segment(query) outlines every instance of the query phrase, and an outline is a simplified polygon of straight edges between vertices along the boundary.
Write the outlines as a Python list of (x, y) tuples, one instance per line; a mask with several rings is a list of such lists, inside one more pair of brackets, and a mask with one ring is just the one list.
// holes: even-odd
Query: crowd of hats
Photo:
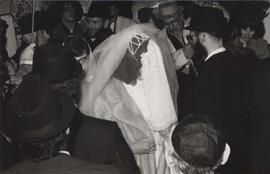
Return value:
[[(24, 78), (22, 82), (8, 101), (5, 112), (3, 131), (7, 136), (16, 141), (23, 142), (33, 142), (45, 140), (56, 135), (65, 129), (72, 120), (73, 114), (75, 111), (75, 107), (71, 99), (67, 96), (55, 91), (51, 88), (50, 84), (59, 82), (78, 77), (82, 72), (82, 67), (79, 62), (74, 59), (74, 55), (70, 49), (62, 45), (49, 43), (35, 48), (33, 59), (33, 71)], [(225, 141), (223, 137), (210, 121), (204, 117), (194, 116), (189, 116), (178, 124), (172, 134), (172, 142), (176, 153), (188, 163), (196, 167), (214, 167), (222, 155), (225, 147)], [(194, 10), (189, 26), (184, 28), (188, 30), (204, 32), (223, 32), (228, 31), (228, 22), (221, 10), (210, 7), (199, 7)], [(138, 36), (131, 40), (129, 50), (134, 59), (124, 59), (116, 70), (114, 76), (120, 79), (128, 79), (127, 69), (123, 69), (125, 63), (134, 65), (133, 61), (140, 62), (140, 57), (135, 53), (141, 53), (145, 51), (147, 46), (146, 44), (149, 39)], [(182, 17), (184, 9), (174, 2), (162, 3), (159, 6), (159, 13), (157, 17), (162, 20)], [(86, 17), (100, 17), (109, 18), (109, 10), (108, 5), (103, 2), (94, 1), (89, 10)], [(31, 14), (19, 20), (20, 29), (20, 34), (30, 33), (31, 29)], [(42, 22), (45, 14), (36, 11), (36, 21), (34, 29), (36, 31), (46, 27), (46, 23)], [(66, 44), (78, 45), (66, 39)], [(137, 64), (135, 68), (139, 69), (142, 64)], [(8, 27), (3, 24), (4, 28)], [(88, 49), (87, 54), (91, 51)], [(0, 25), (2, 24), (0, 19)]]

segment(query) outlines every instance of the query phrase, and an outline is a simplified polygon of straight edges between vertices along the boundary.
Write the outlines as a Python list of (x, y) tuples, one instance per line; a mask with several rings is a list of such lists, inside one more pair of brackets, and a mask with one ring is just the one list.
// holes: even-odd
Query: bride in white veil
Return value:
[(169, 128), (177, 122), (177, 114), (175, 101), (169, 80), (170, 76), (168, 72), (169, 67), (164, 66), (164, 55), (154, 36), (156, 29), (146, 25), (134, 25), (121, 32), (110, 37), (97, 47), (89, 61), (86, 76), (82, 84), (82, 92), (80, 104), (80, 111), (86, 115), (102, 119), (114, 121), (118, 124), (126, 140), (134, 154), (138, 165), (144, 174), (165, 173), (169, 173), (164, 157), (164, 138), (167, 136)]

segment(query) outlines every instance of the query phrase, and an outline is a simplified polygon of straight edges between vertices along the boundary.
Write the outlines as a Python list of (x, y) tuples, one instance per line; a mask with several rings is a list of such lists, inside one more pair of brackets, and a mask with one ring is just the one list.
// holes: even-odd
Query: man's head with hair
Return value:
[(185, 29), (190, 30), (190, 34), (188, 39), (191, 44), (192, 44), (194, 49), (194, 53), (200, 57), (199, 60), (204, 59), (205, 59), (210, 52), (223, 46), (223, 38), (228, 34), (229, 30), (227, 20), (224, 16), (223, 12), (221, 10), (211, 7), (197, 7), (194, 11), (189, 26), (185, 27)]
[(87, 59), (91, 51), (90, 47), (88, 43), (82, 36), (78, 35), (70, 35), (64, 40), (63, 45), (71, 50), (74, 55), (75, 59), (78, 61), (79, 61), (83, 68), (86, 64), (87, 63)]
[(179, 6), (177, 2), (169, 2), (165, 3), (161, 3), (159, 6), (159, 13), (157, 16), (157, 18), (161, 20), (163, 23), (163, 24), (167, 31), (168, 32), (172, 34), (182, 32), (182, 31), (184, 27), (183, 10), (184, 10), (182, 6)]
[(196, 9), (195, 7), (189, 26), (185, 27), (185, 29), (187, 29), (191, 31), (200, 32), (205, 32), (211, 35), (220, 39), (222, 39), (228, 32), (229, 31), (227, 19), (225, 18), (223, 13), (221, 10), (211, 7), (197, 7)]
[(194, 171), (192, 173), (196, 173), (195, 171), (207, 171), (214, 170), (220, 165), (223, 158), (223, 153), (225, 149), (226, 142), (222, 134), (218, 131), (213, 123), (207, 116), (201, 115), (190, 115), (185, 118), (177, 125), (172, 134), (171, 138), (174, 149), (179, 157), (187, 164), (186, 168), (182, 170)]
[(152, 13), (153, 9), (151, 8), (143, 8), (139, 10), (138, 13), (138, 19), (140, 22), (141, 23), (148, 23), (152, 16)]
[(108, 2), (104, 1), (93, 1), (93, 2), (90, 7), (87, 14), (86, 19), (88, 25), (87, 32), (87, 36), (91, 38), (93, 38), (109, 26), (109, 19), (110, 13), (109, 15), (110, 10), (109, 9)]
[(83, 10), (80, 3), (76, 0), (71, 0), (73, 1), (56, 1), (53, 5), (52, 9), (51, 10), (53, 14), (54, 12), (55, 17), (59, 20), (65, 20), (68, 22), (75, 22), (80, 20), (83, 14)]

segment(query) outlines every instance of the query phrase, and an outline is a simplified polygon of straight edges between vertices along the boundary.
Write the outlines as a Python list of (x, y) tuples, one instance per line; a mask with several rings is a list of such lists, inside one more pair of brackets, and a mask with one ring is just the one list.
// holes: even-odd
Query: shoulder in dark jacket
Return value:
[(70, 146), (70, 150), (73, 156), (81, 159), (101, 164), (109, 164), (114, 166), (120, 170), (122, 174), (140, 173), (138, 168), (133, 154), (121, 133), (120, 129), (115, 122), (108, 121), (95, 118), (83, 115), (78, 111), (72, 126), (71, 127)]

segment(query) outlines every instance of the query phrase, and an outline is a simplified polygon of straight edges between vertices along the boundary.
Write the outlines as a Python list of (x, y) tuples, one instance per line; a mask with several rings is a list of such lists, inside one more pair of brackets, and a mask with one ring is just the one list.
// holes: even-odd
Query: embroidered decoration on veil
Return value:
[(168, 82), (166, 74), (163, 63), (162, 55), (161, 51), (159, 47), (154, 41), (150, 39), (148, 43), (146, 51), (140, 55), (142, 67), (141, 66), (140, 73), (141, 73), (140, 80), (137, 80), (137, 83), (132, 85), (124, 84), (124, 86), (129, 94), (135, 102), (142, 114), (148, 124), (149, 128), (156, 131), (165, 129), (177, 121), (177, 119), (172, 100)]
[(135, 35), (129, 42), (129, 48), (128, 46), (129, 52), (133, 55), (135, 55), (137, 51), (144, 42), (150, 38), (148, 36), (144, 34), (139, 34), (141, 35)]
[(149, 39), (150, 38), (146, 35), (142, 34), (138, 35), (137, 33), (129, 42), (128, 49), (127, 49), (125, 54), (119, 65), (115, 71), (113, 76), (118, 79), (126, 83), (127, 84), (136, 84), (138, 79), (140, 75), (140, 70), (142, 66), (141, 59), (141, 54), (142, 54), (147, 51), (147, 47)]

